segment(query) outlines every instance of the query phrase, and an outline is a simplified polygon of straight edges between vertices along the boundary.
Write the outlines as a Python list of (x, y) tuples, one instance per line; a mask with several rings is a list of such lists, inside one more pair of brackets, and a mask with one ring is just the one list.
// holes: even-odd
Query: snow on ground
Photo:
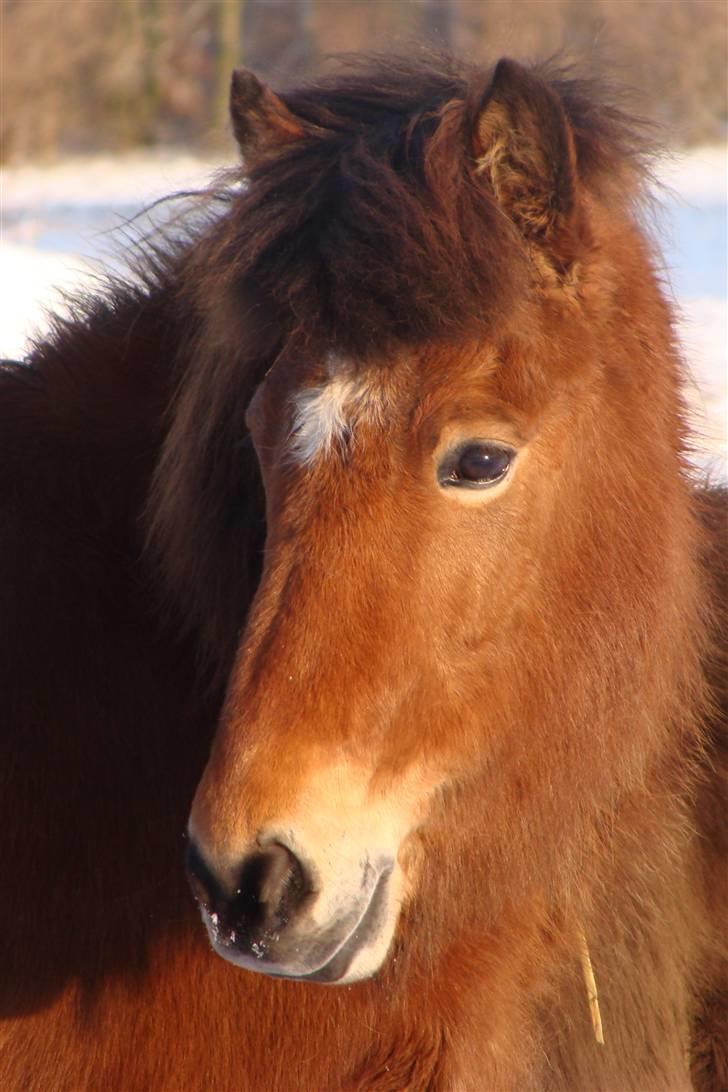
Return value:
[[(0, 355), (21, 357), (26, 349), (29, 337), (46, 329), (48, 312), (62, 307), (62, 292), (92, 284), (104, 267), (123, 268), (123, 238), (113, 231), (160, 196), (203, 186), (221, 162), (201, 160), (184, 153), (157, 151), (112, 158), (69, 159), (51, 167), (29, 166), (0, 170), (2, 237), (0, 244)], [(701, 451), (697, 461), (728, 478), (726, 447), (728, 344), (728, 297), (726, 243), (728, 231), (728, 149), (719, 146), (674, 155), (661, 164), (658, 223), (667, 271), (680, 314), (680, 334), (692, 377), (688, 389)]]
[(92, 285), (105, 268), (123, 269), (124, 223), (158, 199), (172, 193), (201, 188), (222, 164), (168, 151), (145, 151), (117, 157), (70, 158), (48, 167), (34, 165), (0, 170), (0, 210), (2, 229), (0, 244), (0, 290), (4, 304), (0, 320), (0, 356), (22, 357), (30, 338), (47, 328), (47, 313), (63, 309), (63, 293)]

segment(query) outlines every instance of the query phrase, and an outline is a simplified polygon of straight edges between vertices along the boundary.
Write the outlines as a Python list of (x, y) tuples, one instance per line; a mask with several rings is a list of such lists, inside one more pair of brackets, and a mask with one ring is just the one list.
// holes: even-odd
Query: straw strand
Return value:
[(603, 1045), (604, 1041), (603, 1031), (597, 987), (585, 933), (583, 927), (579, 924), (578, 929), (579, 950), (584, 982), (586, 987), (589, 1009), (595, 1038), (597, 1043)]

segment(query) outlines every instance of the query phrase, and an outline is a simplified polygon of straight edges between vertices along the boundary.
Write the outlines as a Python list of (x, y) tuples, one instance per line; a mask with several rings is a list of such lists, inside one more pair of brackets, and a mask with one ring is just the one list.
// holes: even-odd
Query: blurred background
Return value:
[(331, 53), (391, 45), (396, 39), (431, 38), (463, 55), (488, 60), (505, 53), (542, 58), (558, 50), (604, 67), (638, 86), (645, 109), (665, 125), (682, 145), (719, 139), (726, 135), (726, 4), (721, 0), (282, 0), (3, 0), (6, 55), (2, 139), (5, 159), (54, 155), (64, 151), (114, 150), (169, 142), (203, 148), (222, 140), (226, 127), (229, 72), (242, 63), (281, 88), (319, 69)]
[(727, 334), (726, 241), (728, 106), (728, 4), (723, 0), (2, 0), (2, 106), (0, 112), (2, 219), (0, 352), (18, 356), (27, 350), (28, 338), (46, 325), (43, 308), (61, 306), (57, 289), (86, 285), (103, 265), (123, 269), (123, 243), (109, 231), (163, 193), (202, 184), (213, 168), (236, 157), (227, 119), (228, 78), (233, 67), (247, 65), (280, 90), (331, 64), (332, 55), (361, 49), (410, 48), (424, 39), (487, 65), (505, 53), (520, 59), (541, 59), (556, 53), (631, 89), (632, 106), (659, 122), (672, 155), (662, 165), (659, 226), (669, 280), (681, 310), (681, 334), (696, 380), (690, 391), (702, 431), (706, 461), (725, 459)]

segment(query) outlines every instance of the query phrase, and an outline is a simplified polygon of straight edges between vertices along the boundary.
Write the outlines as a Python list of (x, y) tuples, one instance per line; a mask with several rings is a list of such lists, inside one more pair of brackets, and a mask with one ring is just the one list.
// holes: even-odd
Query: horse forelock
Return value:
[[(239, 174), (244, 183), (190, 269), (192, 286), (203, 307), (222, 294), (231, 331), (254, 312), (256, 324), (281, 335), (333, 346), (357, 361), (380, 357), (396, 348), (457, 339), (496, 329), (514, 314), (530, 287), (530, 257), (517, 231), (479, 178), (471, 135), (491, 73), (458, 65), (446, 58), (428, 56), (423, 60), (380, 58), (360, 60), (342, 72), (283, 95), (286, 104), (311, 130), (306, 138), (281, 147)], [(555, 69), (544, 76), (562, 97), (566, 113), (573, 120), (581, 180), (604, 197), (611, 188), (624, 204), (649, 149), (639, 123), (598, 102), (604, 93)]]

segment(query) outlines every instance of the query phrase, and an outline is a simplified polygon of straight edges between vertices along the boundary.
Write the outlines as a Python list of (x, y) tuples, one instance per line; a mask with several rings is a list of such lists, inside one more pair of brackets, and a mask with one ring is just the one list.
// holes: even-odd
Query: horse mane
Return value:
[[(458, 338), (496, 326), (500, 315), (509, 314), (528, 281), (522, 238), (477, 177), (471, 135), (492, 79), (492, 71), (467, 67), (440, 53), (411, 58), (353, 57), (344, 70), (281, 95), (283, 102), (305, 124), (309, 137), (280, 148), (250, 168), (246, 183), (188, 272), (188, 288), (208, 299), (211, 288), (232, 296), (237, 312), (264, 312), (266, 325), (365, 362), (398, 346)], [(586, 188), (612, 205), (626, 205), (636, 196), (654, 150), (646, 123), (611, 104), (605, 86), (552, 63), (535, 70), (556, 92), (574, 131), (580, 179)], [(235, 168), (223, 181), (239, 183), (242, 172)]]
[[(477, 176), (469, 138), (492, 79), (492, 71), (460, 64), (447, 55), (421, 50), (411, 57), (371, 56), (348, 58), (344, 69), (280, 95), (287, 107), (303, 120), (310, 137), (281, 148), (257, 162), (222, 173), (201, 200), (225, 211), (207, 222), (195, 241), (172, 260), (175, 299), (188, 333), (178, 364), (179, 390), (171, 409), (171, 425), (149, 501), (149, 541), (161, 560), (160, 571), (186, 623), (202, 628), (205, 646), (225, 675), (257, 573), (257, 557), (264, 535), (257, 465), (248, 442), (243, 416), (256, 385), (282, 352), (297, 352), (310, 359), (334, 351), (361, 365), (374, 358), (381, 362), (405, 348), (495, 334), (532, 290), (528, 246)], [(604, 85), (553, 61), (534, 70), (556, 91), (573, 128), (580, 181), (610, 207), (629, 215), (639, 200), (655, 148), (649, 125), (626, 112)], [(155, 265), (170, 265), (169, 255), (156, 251)]]

